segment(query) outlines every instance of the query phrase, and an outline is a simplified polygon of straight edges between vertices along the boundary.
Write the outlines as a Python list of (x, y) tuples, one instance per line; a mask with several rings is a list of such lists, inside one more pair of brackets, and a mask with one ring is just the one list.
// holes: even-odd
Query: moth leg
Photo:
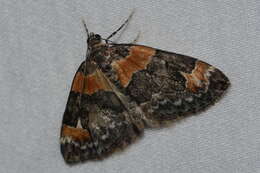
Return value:
[(106, 38), (106, 40), (108, 40), (113, 37), (113, 36), (117, 34), (118, 30), (119, 31), (125, 26), (129, 23), (129, 21), (133, 15), (134, 13), (134, 9), (129, 16), (121, 26), (115, 31)]
[(138, 40), (140, 37), (141, 31), (139, 31), (137, 35), (133, 41), (129, 43), (134, 44), (138, 41)]

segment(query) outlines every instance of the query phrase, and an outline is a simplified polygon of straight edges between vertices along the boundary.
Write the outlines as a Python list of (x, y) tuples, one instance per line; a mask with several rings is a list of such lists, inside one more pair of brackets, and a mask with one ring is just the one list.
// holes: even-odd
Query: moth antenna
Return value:
[(108, 40), (115, 35), (116, 35), (116, 33), (122, 29), (122, 28), (128, 24), (133, 15), (135, 11), (135, 9), (133, 9), (129, 16), (121, 26), (115, 31), (106, 38)]
[(87, 34), (87, 37), (89, 37), (89, 33), (86, 23), (84, 19), (82, 19), (82, 22), (84, 26), (85, 30)]
[(107, 43), (110, 42), (111, 43), (115, 43), (112, 41), (107, 39), (101, 38), (103, 40)]

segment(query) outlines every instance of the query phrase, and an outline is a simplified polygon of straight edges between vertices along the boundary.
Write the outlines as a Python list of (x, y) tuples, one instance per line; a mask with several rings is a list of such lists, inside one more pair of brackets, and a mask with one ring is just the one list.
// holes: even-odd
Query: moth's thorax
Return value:
[(100, 42), (100, 43), (95, 45), (90, 48), (92, 49), (89, 49), (90, 53), (89, 51), (89, 56), (88, 58), (89, 60), (94, 62), (100, 66), (102, 64), (107, 61), (108, 55), (108, 45), (106, 43)]

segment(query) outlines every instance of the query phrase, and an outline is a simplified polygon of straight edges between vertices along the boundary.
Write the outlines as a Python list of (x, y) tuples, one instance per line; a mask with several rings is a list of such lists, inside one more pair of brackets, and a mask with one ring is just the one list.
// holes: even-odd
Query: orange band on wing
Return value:
[(86, 76), (81, 72), (77, 72), (77, 73), (74, 79), (72, 87), (72, 91), (81, 93), (82, 92), (86, 94), (91, 95), (99, 90), (101, 90), (110, 91), (111, 89), (108, 83), (101, 74), (101, 73), (103, 73), (98, 70), (95, 71), (95, 72)]
[(116, 71), (121, 84), (123, 87), (127, 87), (127, 86), (131, 80), (133, 73), (147, 68), (145, 67), (150, 63), (151, 59), (151, 58), (155, 53), (155, 49), (143, 46), (132, 46), (131, 48), (130, 46), (130, 51), (128, 56), (126, 56), (126, 58), (118, 60), (112, 63), (112, 66)]
[(89, 140), (90, 136), (89, 132), (87, 130), (80, 128), (76, 128), (65, 125), (63, 125), (61, 135), (63, 137), (69, 137), (76, 141), (84, 141)]
[(81, 72), (77, 72), (75, 76), (73, 81), (72, 88), (71, 90), (75, 92), (82, 92), (83, 88), (83, 83), (85, 79), (83, 73)]
[(182, 74), (186, 79), (186, 87), (192, 91), (193, 92), (198, 92), (196, 91), (200, 88), (207, 88), (207, 87), (209, 83), (209, 79), (208, 79), (210, 75), (209, 72), (210, 71), (214, 70), (214, 67), (211, 66), (201, 61), (197, 61), (194, 69), (191, 74), (186, 73), (182, 72)]

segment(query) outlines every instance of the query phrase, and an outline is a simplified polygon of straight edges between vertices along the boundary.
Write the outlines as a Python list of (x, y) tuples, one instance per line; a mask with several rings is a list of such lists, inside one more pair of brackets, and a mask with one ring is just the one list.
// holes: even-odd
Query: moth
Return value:
[(109, 40), (127, 24), (132, 15), (132, 13), (128, 18), (118, 29), (105, 39), (98, 35), (88, 31), (87, 27), (84, 21), (83, 22), (87, 35), (87, 48), (86, 57), (79, 67), (74, 77), (64, 114), (62, 123), (60, 140), (61, 146), (61, 152), (66, 162), (70, 164), (95, 159), (101, 159), (118, 149), (126, 146), (142, 135), (145, 128), (159, 127), (170, 122), (196, 112), (201, 111), (213, 104), (220, 98), (230, 85), (229, 79), (217, 68), (195, 58), (142, 45), (138, 45), (134, 43), (124, 44), (119, 44)]

